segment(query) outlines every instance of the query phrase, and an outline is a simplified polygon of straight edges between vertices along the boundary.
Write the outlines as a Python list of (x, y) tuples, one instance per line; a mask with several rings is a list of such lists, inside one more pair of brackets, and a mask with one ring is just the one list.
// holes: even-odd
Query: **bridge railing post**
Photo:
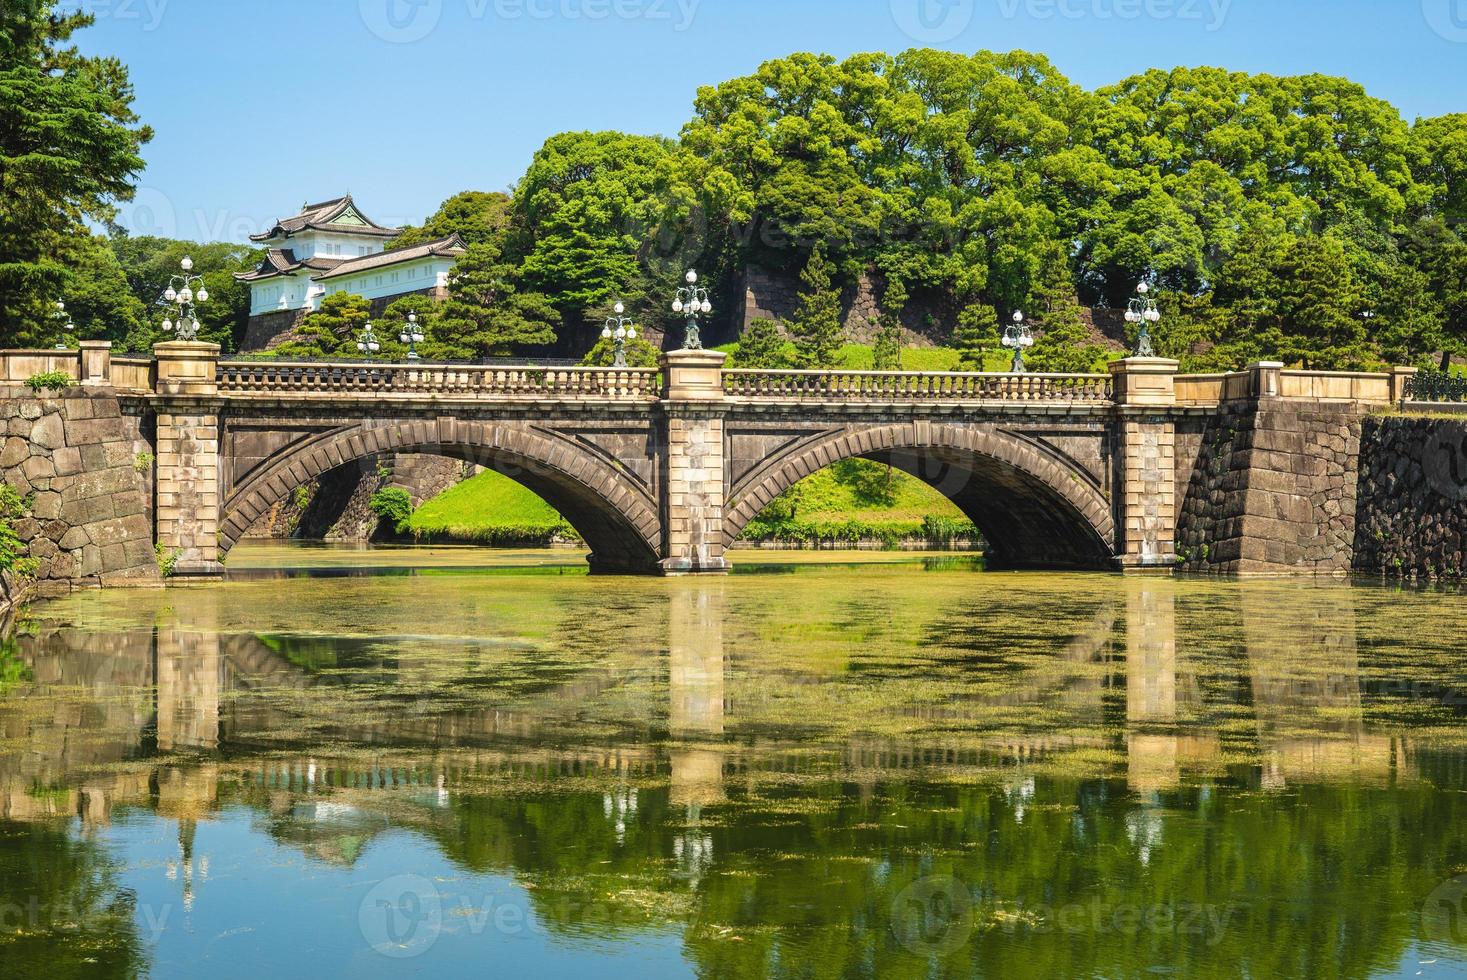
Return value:
[(220, 350), (216, 344), (176, 341), (156, 344), (157, 372), (155, 385), (156, 435), (156, 542), (175, 558), (174, 573), (180, 576), (215, 576), (221, 572), (218, 540), (221, 493), (219, 449), (221, 401), (218, 397), (217, 368)]
[(724, 514), (726, 491), (724, 432), (725, 399), (722, 374), (725, 354), (704, 350), (680, 350), (664, 354), (662, 364), (664, 380), (661, 404), (666, 428), (662, 502), (664, 545), (662, 567), (667, 574), (723, 574), (729, 570), (724, 543)]
[(1408, 383), (1413, 379), (1418, 372), (1418, 367), (1392, 367), (1390, 386), (1390, 399), (1392, 405), (1399, 405), (1406, 400), (1406, 391)]
[(1115, 502), (1117, 534), (1116, 551), (1122, 568), (1169, 568), (1175, 565), (1177, 517), (1176, 492), (1176, 432), (1171, 410), (1176, 407), (1175, 378), (1180, 364), (1174, 360), (1159, 358), (1129, 358), (1111, 363), (1118, 432)]
[(84, 386), (93, 387), (111, 384), (111, 349), (112, 345), (110, 341), (85, 340), (80, 342), (80, 368), (77, 381)]

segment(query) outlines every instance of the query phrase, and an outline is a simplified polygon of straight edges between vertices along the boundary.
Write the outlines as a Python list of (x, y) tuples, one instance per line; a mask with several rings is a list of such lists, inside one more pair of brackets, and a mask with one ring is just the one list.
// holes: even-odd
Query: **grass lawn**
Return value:
[[(894, 543), (907, 538), (968, 537), (975, 533), (963, 514), (945, 497), (918, 479), (869, 460), (846, 460), (819, 472), (786, 491), (749, 525), (745, 538), (758, 540), (775, 538), (794, 542), (882, 540)], [(554, 538), (575, 538), (575, 531), (542, 499), (510, 478), (490, 470), (465, 481), (419, 507), (408, 521), (408, 531), (419, 539), (460, 541), (497, 546), (550, 543)]]
[(532, 543), (548, 543), (556, 536), (573, 537), (574, 532), (555, 510), (537, 495), (510, 478), (491, 470), (486, 470), (426, 502), (414, 512), (408, 523), (408, 530), (416, 536), (426, 538), (446, 538), (492, 545)]

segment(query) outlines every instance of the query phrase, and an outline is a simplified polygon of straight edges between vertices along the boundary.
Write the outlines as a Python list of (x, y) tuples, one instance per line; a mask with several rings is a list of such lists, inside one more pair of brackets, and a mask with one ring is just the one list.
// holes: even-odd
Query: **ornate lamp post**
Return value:
[(636, 339), (637, 335), (632, 319), (624, 316), (625, 308), (623, 302), (617, 302), (614, 307), (615, 316), (608, 318), (601, 335), (603, 339), (614, 340), (614, 367), (623, 368), (628, 366), (626, 358), (626, 342)]
[(183, 274), (172, 276), (168, 287), (158, 303), (168, 309), (170, 315), (166, 315), (161, 325), (164, 333), (173, 333), (180, 341), (191, 341), (196, 340), (199, 324), (194, 302), (207, 302), (209, 295), (201, 277), (192, 274), (194, 263), (190, 257), (185, 256), (180, 263)]
[(57, 350), (66, 350), (69, 346), (66, 341), (67, 335), (75, 329), (70, 317), (65, 311), (65, 303), (58, 300), (55, 304), (55, 310), (52, 316), (56, 323), (60, 332), (55, 348)]
[(373, 324), (368, 320), (356, 344), (358, 350), (369, 359), (373, 358), (380, 350), (380, 343), (374, 332)]
[(683, 313), (687, 314), (684, 349), (697, 350), (702, 349), (698, 320), (699, 314), (710, 314), (713, 309), (707, 289), (697, 285), (698, 277), (696, 271), (690, 270), (686, 275), (685, 279), (688, 285), (678, 289), (672, 307), (674, 313)]
[(1013, 315), (1013, 324), (1006, 328), (1002, 341), (1003, 345), (1013, 350), (1014, 354), (1011, 370), (1012, 373), (1024, 373), (1027, 369), (1023, 359), (1023, 351), (1033, 346), (1035, 342), (1030, 329), (1026, 323), (1023, 311), (1015, 311)]
[(423, 342), (425, 338), (423, 331), (418, 322), (416, 313), (409, 313), (407, 320), (399, 336), (400, 342), (409, 346), (408, 360), (413, 361), (421, 359), (416, 350), (416, 345)]
[(1149, 334), (1149, 326), (1160, 321), (1161, 317), (1156, 301), (1149, 297), (1150, 287), (1145, 281), (1137, 285), (1137, 296), (1131, 299), (1125, 317), (1126, 322), (1140, 325), (1135, 356), (1140, 357), (1155, 357)]

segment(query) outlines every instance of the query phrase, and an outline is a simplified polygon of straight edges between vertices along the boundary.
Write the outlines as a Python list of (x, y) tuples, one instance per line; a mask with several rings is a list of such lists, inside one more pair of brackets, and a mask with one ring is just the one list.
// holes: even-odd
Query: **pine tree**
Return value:
[(879, 326), (874, 348), (874, 368), (879, 371), (902, 369), (903, 329), (901, 315), (908, 301), (908, 293), (902, 280), (894, 276), (889, 278), (883, 295), (882, 312), (877, 322)]
[(492, 244), (472, 244), (456, 265), (449, 289), (449, 295), (436, 330), (436, 355), (449, 359), (507, 355), (519, 352), (522, 348), (548, 345), (554, 341), (560, 316), (549, 300), (540, 293), (521, 291), (519, 271), (502, 257), (499, 248)]
[(795, 346), (794, 360), (797, 367), (805, 369), (826, 369), (838, 365), (843, 338), (842, 333), (840, 291), (833, 283), (835, 265), (826, 257), (823, 245), (818, 245), (809, 258), (801, 275), (802, 289), (800, 305), (790, 324)]
[(975, 303), (966, 307), (959, 315), (959, 324), (953, 335), (953, 344), (960, 354), (959, 369), (966, 371), (984, 371), (988, 354), (1002, 349), (1002, 336), (996, 311), (994, 307), (985, 303)]
[(1033, 289), (1031, 308), (1038, 309), (1040, 333), (1026, 360), (1031, 370), (1048, 373), (1086, 373), (1095, 369), (1097, 363), (1104, 355), (1104, 349), (1089, 342), (1089, 333), (1082, 317), (1069, 266), (1056, 248), (1047, 258), (1043, 273)]
[(758, 319), (753, 322), (740, 338), (734, 360), (737, 367), (772, 369), (787, 367), (786, 341), (775, 322), (767, 319)]
[(328, 294), (322, 299), (319, 310), (308, 315), (296, 331), (298, 338), (280, 345), (269, 352), (271, 357), (284, 359), (299, 358), (314, 358), (323, 359), (357, 353), (355, 343), (370, 317), (370, 302), (362, 296), (344, 292)]

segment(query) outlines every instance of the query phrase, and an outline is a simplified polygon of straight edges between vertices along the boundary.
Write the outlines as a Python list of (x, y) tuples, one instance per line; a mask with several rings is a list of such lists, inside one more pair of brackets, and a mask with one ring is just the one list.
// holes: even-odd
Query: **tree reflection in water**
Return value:
[[(1418, 913), (1433, 888), (1467, 868), (1464, 723), (1450, 678), (1463, 676), (1459, 644), (1399, 629), (1411, 616), (1462, 604), (1462, 597), (1327, 586), (871, 571), (636, 585), (615, 605), (581, 581), (493, 579), (456, 583), (459, 619), (440, 618), (427, 593), (395, 593), (391, 616), (351, 628), (294, 617), (318, 596), (291, 596), (296, 581), (203, 589), (84, 621), (78, 604), (58, 604), (14, 648), (29, 673), (0, 699), (1, 901), (74, 912), (0, 926), (0, 973), (15, 975), (84, 964), (95, 975), (137, 974), (170, 934), (150, 935), (125, 879), (164, 874), (185, 913), (198, 903), (244, 901), (209, 873), (200, 827), (235, 825), (257, 844), (349, 878), (375, 854), (437, 855), (471, 881), (513, 880), (549, 942), (570, 935), (605, 949), (675, 929), (691, 968), (707, 976), (1129, 975), (1157, 967), (1188, 976), (1366, 976), (1463, 950), (1422, 931)], [(177, 851), (162, 868), (118, 867), (112, 825), (164, 826)], [(478, 936), (445, 919), (446, 940), (429, 955), (470, 960)], [(386, 601), (379, 581), (333, 582), (359, 610)], [(268, 621), (258, 633), (238, 628), (253, 615)]]

